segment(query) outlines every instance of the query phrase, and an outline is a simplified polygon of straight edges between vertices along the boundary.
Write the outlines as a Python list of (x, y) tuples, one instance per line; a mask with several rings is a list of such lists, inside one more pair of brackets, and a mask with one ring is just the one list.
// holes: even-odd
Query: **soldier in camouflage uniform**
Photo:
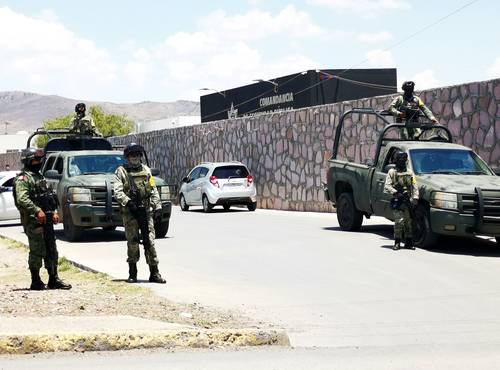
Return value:
[(408, 157), (406, 153), (402, 152), (397, 152), (394, 157), (395, 159), (395, 168), (390, 169), (386, 177), (384, 189), (385, 193), (392, 195), (391, 206), (393, 210), (394, 220), (394, 233), (395, 243), (393, 249), (396, 250), (400, 249), (402, 240), (404, 235), (405, 241), (405, 248), (414, 249), (411, 211), (411, 207), (417, 204), (419, 196), (418, 189), (414, 172), (407, 168), (407, 163)]
[[(149, 281), (157, 283), (166, 283), (159, 273), (158, 264), (159, 263), (154, 245), (155, 236), (154, 219), (161, 217), (161, 213), (162, 207), (158, 192), (150, 169), (141, 162), (144, 151), (143, 147), (135, 143), (131, 143), (125, 148), (124, 153), (126, 162), (124, 166), (119, 166), (115, 172), (114, 191), (114, 195), (121, 208), (127, 241), (128, 250), (129, 278), (126, 280), (130, 283), (137, 283), (137, 263), (140, 257), (139, 240), (139, 225), (135, 215), (139, 205), (135, 203), (131, 192), (133, 188), (138, 191), (143, 204), (146, 208), (149, 233), (150, 247), (145, 249), (145, 257), (150, 269), (150, 274)], [(131, 180), (136, 185), (131, 184)]]
[[(431, 111), (423, 102), (420, 98), (414, 95), (414, 91), (415, 83), (412, 81), (405, 81), (402, 86), (403, 94), (393, 99), (389, 107), (389, 112), (396, 117), (396, 122), (401, 123), (403, 119), (410, 120), (416, 120), (418, 117), (406, 117), (404, 108), (408, 108), (422, 112), (429, 120), (436, 124), (439, 123)], [(403, 131), (403, 139), (412, 139), (416, 138), (421, 134), (421, 130), (417, 128), (408, 128), (407, 132)]]
[(75, 107), (76, 114), (72, 119), (70, 123), (69, 129), (71, 133), (76, 134), (95, 136), (102, 136), (98, 130), (91, 116), (86, 114), (86, 107), (84, 103), (78, 103)]
[[(44, 156), (43, 150), (34, 148), (28, 148), (23, 151), (21, 159), (24, 167), (21, 173), (17, 176), (14, 185), (15, 199), (16, 207), (20, 210), (21, 222), (29, 241), (29, 254), (28, 263), (31, 274), (31, 290), (58, 289), (71, 289), (71, 285), (64, 283), (58, 276), (57, 268), (58, 260), (57, 248), (53, 252), (49, 254), (44, 237), (43, 225), (47, 222), (47, 216), (38, 203), (39, 196), (47, 191), (47, 185), (43, 176), (39, 171), (41, 167)], [(49, 280), (47, 285), (44, 284), (40, 277), (39, 271), (42, 266), (42, 259), (49, 274)], [(59, 223), (59, 217), (55, 209), (52, 218), (53, 224)]]

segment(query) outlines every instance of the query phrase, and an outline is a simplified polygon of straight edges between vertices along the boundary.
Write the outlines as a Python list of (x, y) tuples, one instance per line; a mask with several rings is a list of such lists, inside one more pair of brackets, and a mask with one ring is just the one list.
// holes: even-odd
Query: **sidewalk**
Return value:
[[(283, 330), (257, 324), (251, 320), (231, 312), (225, 312), (196, 304), (179, 304), (157, 296), (148, 288), (115, 280), (106, 275), (93, 273), (76, 268), (71, 262), (61, 260), (59, 268), (61, 277), (73, 285), (73, 289), (66, 291), (57, 290), (29, 291), (29, 272), (26, 265), (28, 251), (22, 244), (0, 238), (0, 252), (2, 259), (0, 266), (0, 354), (22, 354), (42, 352), (123, 350), (141, 348), (207, 348), (270, 345), (290, 345), (288, 337)], [(41, 277), (46, 282), (46, 274)]]

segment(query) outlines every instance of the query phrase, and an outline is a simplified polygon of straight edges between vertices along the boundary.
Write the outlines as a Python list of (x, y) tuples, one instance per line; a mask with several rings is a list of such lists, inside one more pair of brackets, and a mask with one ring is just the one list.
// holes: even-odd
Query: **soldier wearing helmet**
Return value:
[(404, 237), (405, 243), (405, 247), (411, 249), (415, 249), (413, 238), (412, 219), (412, 208), (418, 203), (419, 193), (415, 176), (412, 170), (407, 167), (408, 156), (405, 152), (397, 151), (393, 156), (395, 167), (390, 169), (387, 174), (384, 188), (384, 192), (392, 196), (390, 205), (393, 211), (394, 221), (394, 235), (395, 241), (393, 249), (397, 250), (401, 248), (401, 242)]
[[(140, 257), (140, 253), (139, 244), (140, 240), (139, 233), (139, 223), (137, 217), (137, 212), (139, 207), (146, 208), (147, 228), (149, 231), (149, 244), (144, 242), (144, 235), (142, 235), (143, 241), (145, 248), (145, 257), (150, 270), (149, 282), (166, 283), (166, 282), (159, 273), (158, 264), (159, 263), (154, 244), (155, 234), (154, 223), (154, 219), (161, 217), (161, 213), (162, 207), (159, 195), (150, 168), (141, 162), (145, 151), (142, 146), (135, 143), (130, 143), (124, 150), (125, 164), (117, 168), (115, 173), (114, 190), (114, 195), (121, 208), (127, 241), (127, 252), (128, 256), (127, 261), (129, 265), (129, 276), (127, 280), (130, 284), (137, 282), (137, 263)], [(139, 200), (142, 204), (136, 204)], [(138, 193), (138, 197), (133, 194)]]
[[(49, 253), (44, 235), (43, 225), (48, 222), (46, 213), (42, 210), (40, 202), (40, 195), (47, 191), (47, 184), (43, 176), (40, 171), (45, 154), (42, 149), (32, 148), (27, 148), (22, 152), (21, 161), (23, 164), (23, 171), (16, 177), (14, 185), (14, 193), (15, 203), (20, 212), (21, 221), (29, 241), (29, 252), (28, 263), (31, 274), (31, 290), (60, 289), (71, 289), (71, 285), (65, 283), (58, 276), (57, 268), (58, 260), (57, 250), (54, 243), (54, 248), (53, 253)], [(44, 284), (40, 276), (40, 269), (42, 266), (42, 260), (49, 275), (48, 285)], [(56, 225), (59, 221), (59, 217), (56, 209), (52, 215), (52, 222)]]
[[(414, 95), (414, 91), (415, 83), (412, 81), (405, 81), (402, 85), (403, 94), (394, 98), (389, 107), (389, 112), (396, 117), (396, 122), (400, 123), (404, 120), (409, 121), (417, 121), (418, 116), (413, 115), (408, 117), (408, 111), (421, 112), (432, 122), (437, 125), (438, 121), (430, 110), (423, 102), (420, 98)], [(412, 139), (418, 137), (421, 132), (420, 129), (413, 129), (409, 128), (407, 133), (405, 139)]]
[(75, 107), (75, 115), (72, 119), (70, 123), (69, 129), (71, 133), (79, 135), (102, 136), (98, 130), (91, 116), (86, 114), (86, 105), (83, 103), (78, 103)]

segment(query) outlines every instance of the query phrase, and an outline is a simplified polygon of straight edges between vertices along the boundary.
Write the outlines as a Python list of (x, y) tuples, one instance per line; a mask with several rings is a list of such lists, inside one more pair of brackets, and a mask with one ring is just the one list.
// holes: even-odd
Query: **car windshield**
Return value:
[(248, 171), (246, 167), (241, 165), (231, 165), (229, 166), (225, 166), (217, 167), (213, 172), (213, 176), (214, 176), (220, 179), (237, 178), (245, 178), (249, 175)]
[(118, 166), (124, 163), (123, 156), (115, 154), (111, 155), (97, 155), (78, 156), (70, 157), (68, 163), (68, 173), (70, 177), (80, 175), (103, 174), (113, 174)]
[(412, 149), (410, 154), (412, 165), (415, 174), (440, 174), (461, 175), (465, 174), (472, 175), (492, 175), (492, 173), (484, 161), (473, 152), (469, 150), (449, 149)]

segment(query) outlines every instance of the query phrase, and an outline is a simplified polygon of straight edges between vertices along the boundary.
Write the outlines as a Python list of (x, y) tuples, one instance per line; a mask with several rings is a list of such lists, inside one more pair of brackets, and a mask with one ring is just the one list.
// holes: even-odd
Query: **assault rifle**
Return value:
[(131, 201), (137, 206), (137, 211), (133, 212), (132, 215), (138, 223), (140, 234), (140, 238), (139, 243), (143, 243), (145, 250), (149, 250), (152, 245), (151, 241), (149, 237), (149, 224), (147, 210), (143, 200), (139, 191), (133, 179), (129, 174), (130, 191), (130, 195)]
[(55, 235), (54, 231), (53, 216), (58, 206), (58, 201), (57, 196), (52, 187), (47, 186), (46, 180), (41, 180), (40, 187), (43, 192), (37, 196), (35, 202), (42, 210), (46, 215), (46, 221), (43, 225), (43, 235), (48, 259), (56, 264), (58, 258)]
[(411, 200), (409, 192), (404, 190), (400, 185), (396, 185), (395, 188), (397, 192), (396, 196), (391, 199), (391, 208), (394, 209), (400, 209), (400, 208), (403, 204), (406, 205), (409, 211), (412, 220), (414, 220), (414, 207)]

